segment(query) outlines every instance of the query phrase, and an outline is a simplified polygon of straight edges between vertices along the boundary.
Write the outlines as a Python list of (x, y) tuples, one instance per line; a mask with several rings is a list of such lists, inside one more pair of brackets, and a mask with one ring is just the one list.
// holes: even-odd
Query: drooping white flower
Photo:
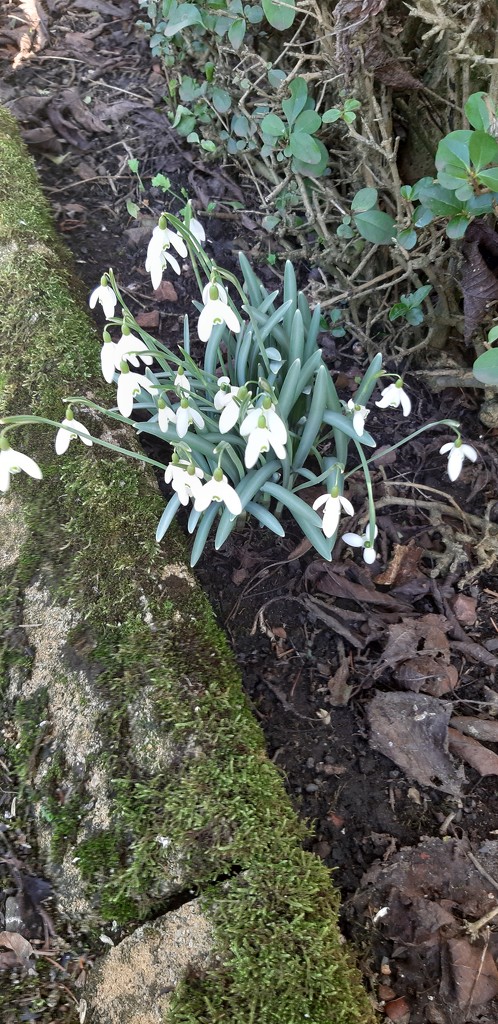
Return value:
[(117, 301), (116, 295), (111, 287), (107, 283), (107, 278), (103, 275), (100, 285), (93, 290), (90, 296), (89, 303), (90, 308), (94, 309), (98, 301), (102, 307), (105, 316), (107, 320), (113, 317)]
[(219, 389), (214, 398), (214, 406), (217, 411), (221, 411), (221, 415), (219, 421), (219, 427), (220, 433), (226, 433), (231, 430), (237, 422), (239, 418), (244, 400), (248, 397), (249, 393), (245, 386), (241, 388), (231, 385), (229, 377), (223, 376), (218, 379)]
[(191, 216), (189, 225), (189, 229), (191, 233), (201, 245), (206, 239), (206, 236), (204, 228), (202, 224), (195, 218)]
[(178, 371), (175, 377), (174, 382), (174, 387), (178, 387), (184, 392), (190, 392), (191, 388), (191, 384), (189, 379), (183, 368), (184, 367), (179, 366)]
[(171, 462), (166, 469), (165, 474), (165, 482), (170, 483), (173, 489), (177, 494), (182, 505), (186, 506), (191, 498), (195, 499), (200, 495), (203, 486), (201, 481), (204, 477), (203, 470), (188, 463)]
[(133, 407), (134, 398), (139, 395), (141, 389), (148, 391), (151, 396), (157, 396), (157, 385), (153, 384), (150, 380), (143, 375), (130, 371), (126, 362), (121, 362), (121, 372), (118, 380), (117, 391), (117, 403), (118, 409), (122, 416), (130, 417)]
[(176, 431), (179, 437), (183, 438), (186, 434), (189, 428), (192, 423), (201, 430), (204, 428), (204, 420), (200, 413), (193, 407), (189, 403), (188, 398), (183, 398), (181, 401), (176, 413)]
[[(373, 564), (376, 559), (376, 553), (373, 544), (370, 539), (370, 526), (368, 525), (363, 536), (355, 533), (347, 533), (342, 536), (342, 540), (353, 547), (359, 547), (363, 548), (363, 559), (368, 564)], [(374, 541), (378, 534), (377, 526), (374, 527)]]
[(220, 468), (214, 470), (213, 478), (202, 486), (200, 494), (195, 498), (194, 505), (194, 509), (199, 512), (206, 510), (212, 502), (223, 502), (233, 515), (239, 515), (242, 511), (242, 504), (239, 496), (235, 490), (230, 484)]
[(364, 434), (365, 422), (370, 412), (365, 406), (355, 403), (354, 399), (350, 399), (347, 404), (347, 408), (353, 413), (353, 427), (359, 437)]
[(330, 538), (335, 534), (339, 523), (341, 512), (343, 511), (349, 516), (354, 515), (354, 509), (350, 501), (340, 494), (326, 493), (315, 500), (312, 507), (317, 510), (324, 505), (323, 514), (322, 527), (325, 537)]
[(203, 288), (202, 299), (204, 306), (198, 321), (198, 335), (200, 340), (204, 342), (208, 341), (214, 326), (223, 323), (234, 333), (240, 333), (241, 325), (234, 311), (228, 304), (228, 298), (226, 290), (217, 283), (211, 282)]
[(176, 413), (168, 406), (163, 398), (158, 398), (158, 423), (159, 429), (163, 432), (167, 431), (170, 423), (172, 424), (176, 424)]
[(30, 457), (10, 447), (10, 445), (5, 436), (0, 436), (0, 491), (5, 493), (9, 490), (11, 474), (15, 474), (23, 471), (35, 479), (42, 479), (42, 471), (34, 460)]
[[(66, 452), (72, 440), (79, 437), (82, 442), (87, 446), (93, 446), (93, 441), (89, 434), (88, 428), (83, 424), (75, 419), (71, 409), (69, 407), (57, 433), (55, 441), (55, 450), (57, 454), (62, 454)], [(81, 431), (80, 435), (76, 433), (71, 428)]]
[(138, 356), (134, 353), (140, 353), (140, 358), (145, 365), (152, 365), (153, 361), (153, 357), (149, 353), (147, 346), (144, 342), (133, 334), (125, 327), (123, 327), (123, 332), (115, 347), (114, 357), (115, 361), (115, 368), (119, 370), (121, 366), (121, 362), (124, 360), (130, 363), (136, 368), (140, 365)]
[(102, 373), (104, 378), (108, 383), (112, 383), (116, 367), (115, 358), (115, 352), (116, 346), (108, 332), (104, 330), (103, 339), (103, 344), (100, 352)]
[(458, 478), (461, 472), (466, 457), (469, 461), (475, 462), (478, 456), (477, 451), (470, 445), (461, 442), (461, 438), (457, 438), (454, 442), (449, 442), (443, 445), (440, 449), (440, 454), (445, 454), (449, 452), (447, 469), (449, 478), (452, 482)]
[(408, 416), (411, 411), (411, 401), (408, 395), (403, 388), (403, 381), (400, 377), (400, 379), (384, 388), (381, 393), (381, 399), (374, 404), (380, 408), (398, 408), (401, 404), (403, 416)]
[(187, 248), (180, 235), (164, 226), (160, 223), (154, 229), (148, 245), (145, 269), (150, 273), (152, 286), (155, 291), (161, 283), (164, 270), (168, 264), (172, 267), (176, 274), (180, 275), (181, 270), (178, 262), (169, 250), (172, 246), (181, 257), (185, 258), (188, 254)]
[(273, 403), (267, 408), (263, 406), (250, 409), (239, 428), (241, 436), (248, 438), (244, 457), (246, 468), (252, 468), (256, 463), (260, 454), (268, 452), (271, 446), (279, 459), (286, 459), (286, 446), (288, 436), (286, 427), (282, 420), (275, 411)]

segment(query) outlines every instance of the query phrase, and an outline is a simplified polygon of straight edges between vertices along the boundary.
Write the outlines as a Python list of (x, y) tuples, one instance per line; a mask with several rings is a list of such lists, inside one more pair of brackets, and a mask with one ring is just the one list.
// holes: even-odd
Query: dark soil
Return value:
[[(331, 569), (303, 545), (294, 525), (281, 542), (251, 525), (217, 552), (208, 547), (197, 572), (234, 647), (251, 704), (265, 734), (269, 755), (281, 770), (297, 810), (311, 825), (310, 848), (330, 866), (344, 898), (344, 933), (357, 943), (368, 986), (391, 1020), (445, 1024), (498, 1021), (494, 936), (485, 923), (471, 947), (466, 926), (498, 903), (498, 799), (496, 789), (498, 737), (485, 739), (473, 767), (447, 752), (447, 733), (439, 743), (446, 762), (428, 784), (423, 772), (436, 740), (421, 733), (407, 764), (400, 759), (416, 729), (405, 732), (407, 708), (430, 699), (431, 716), (479, 717), (497, 725), (498, 586), (493, 567), (498, 538), (497, 459), (491, 432), (485, 435), (478, 419), (479, 393), (450, 390), (433, 397), (408, 373), (407, 386), (415, 402), (409, 428), (446, 416), (460, 418), (466, 440), (478, 446), (481, 460), (450, 487), (438, 449), (448, 438), (443, 428), (418, 438), (375, 469), (374, 482), (379, 509), (379, 558), (372, 568), (339, 543)], [(244, 247), (269, 285), (279, 286), (283, 261), (267, 264), (268, 236), (260, 232), (249, 183), (235, 178), (232, 168), (210, 165), (180, 143), (170, 127), (163, 101), (165, 82), (134, 22), (132, 3), (49, 3), (48, 43), (15, 70), (11, 66), (19, 47), (19, 25), (6, 15), (0, 27), (5, 59), (0, 98), (19, 118), (61, 233), (75, 254), (78, 272), (90, 291), (111, 265), (132, 309), (156, 335), (171, 345), (181, 338), (180, 323), (196, 295), (195, 280), (184, 273), (163, 288), (161, 302), (153, 294), (143, 265), (148, 236), (162, 205), (162, 194), (149, 183), (158, 171), (170, 177), (174, 189), (186, 188), (207, 228), (212, 253), (221, 265), (234, 267), (237, 251)], [(362, 349), (353, 336), (340, 339), (340, 386), (346, 399), (354, 390), (354, 374), (362, 369)], [(372, 717), (375, 701), (386, 692), (401, 697), (399, 716), (380, 742)], [(369, 428), (385, 445), (403, 436), (405, 425), (395, 411), (369, 419)], [(475, 873), (473, 906), (464, 900), (457, 870), (461, 856)], [(126, 200), (140, 201), (148, 218), (143, 230), (126, 213)], [(126, 160), (137, 157), (146, 191), (141, 195)], [(337, 374), (336, 341), (323, 337), (331, 368)], [(363, 499), (361, 481), (352, 481), (353, 502), (360, 513)], [(229, 203), (242, 199), (250, 213), (242, 220)], [(462, 990), (461, 959), (472, 983)], [(311, 269), (302, 265), (299, 278), (305, 286)], [(402, 872), (408, 863), (412, 871), (409, 884)], [(470, 953), (480, 951), (476, 967)], [(205, 206), (217, 203), (211, 216)]]

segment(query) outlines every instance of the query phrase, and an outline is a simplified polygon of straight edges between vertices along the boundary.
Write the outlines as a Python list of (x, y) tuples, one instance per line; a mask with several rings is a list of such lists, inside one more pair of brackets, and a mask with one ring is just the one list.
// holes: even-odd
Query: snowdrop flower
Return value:
[(179, 437), (183, 438), (186, 434), (189, 428), (192, 423), (201, 430), (204, 428), (204, 420), (200, 413), (194, 408), (190, 406), (188, 398), (182, 398), (180, 405), (176, 413), (176, 431)]
[(248, 437), (244, 459), (246, 468), (252, 468), (256, 463), (260, 454), (268, 452), (271, 446), (279, 459), (286, 459), (287, 430), (284, 423), (275, 411), (273, 402), (266, 407), (264, 399), (263, 406), (251, 409), (246, 416), (239, 429), (242, 437)]
[(201, 492), (195, 499), (194, 504), (194, 509), (199, 512), (206, 510), (212, 502), (223, 502), (233, 515), (239, 515), (242, 511), (242, 504), (239, 496), (235, 490), (228, 482), (227, 478), (223, 473), (220, 467), (214, 470), (212, 479), (207, 483), (203, 485)]
[(355, 403), (354, 399), (350, 399), (347, 404), (347, 408), (353, 413), (353, 427), (359, 437), (364, 434), (365, 422), (370, 412), (365, 406)]
[(4, 435), (0, 435), (0, 491), (5, 493), (9, 490), (11, 474), (15, 474), (23, 471), (35, 479), (42, 479), (42, 473), (36, 462), (28, 456), (10, 447), (8, 440)]
[(214, 398), (214, 406), (217, 411), (221, 411), (221, 415), (219, 421), (219, 427), (220, 433), (226, 433), (231, 430), (238, 420), (240, 415), (243, 403), (250, 393), (245, 386), (241, 388), (231, 385), (229, 377), (223, 376), (218, 379), (219, 389)]
[(139, 395), (141, 389), (148, 391), (151, 396), (157, 396), (157, 386), (144, 376), (129, 370), (128, 364), (123, 361), (120, 368), (121, 372), (118, 380), (117, 391), (117, 404), (120, 414), (125, 417), (129, 417), (132, 411), (134, 398)]
[[(63, 420), (56, 436), (55, 443), (55, 448), (56, 454), (62, 454), (66, 452), (72, 439), (79, 438), (87, 446), (92, 446), (93, 442), (89, 434), (88, 428), (83, 424), (75, 419), (71, 408), (67, 407), (66, 416)], [(83, 433), (79, 434), (75, 433), (71, 428), (74, 428)]]
[(162, 432), (166, 432), (170, 423), (176, 424), (176, 414), (166, 403), (164, 399), (161, 396), (158, 400), (158, 424), (159, 428)]
[[(363, 548), (363, 559), (368, 564), (373, 564), (376, 559), (376, 553), (373, 544), (370, 539), (370, 525), (368, 525), (363, 536), (353, 533), (347, 533), (342, 536), (343, 541), (353, 547), (359, 547)], [(377, 526), (374, 527), (374, 541), (378, 534)]]
[(235, 333), (240, 333), (241, 325), (235, 313), (228, 304), (228, 298), (226, 290), (219, 284), (211, 282), (203, 288), (202, 299), (204, 307), (200, 315), (198, 323), (198, 335), (200, 340), (204, 342), (208, 341), (214, 326), (223, 323)]
[(177, 462), (173, 460), (166, 469), (164, 477), (166, 483), (171, 483), (172, 488), (177, 494), (182, 505), (186, 506), (191, 498), (196, 499), (200, 494), (203, 488), (202, 481), (204, 474), (202, 470), (192, 464)]
[(476, 450), (471, 446), (462, 442), (461, 437), (457, 437), (455, 441), (444, 444), (440, 449), (440, 454), (444, 454), (449, 453), (447, 470), (450, 481), (455, 481), (459, 476), (461, 472), (465, 458), (469, 459), (470, 461), (475, 462), (478, 456)]
[(185, 392), (190, 392), (191, 384), (182, 366), (178, 366), (178, 371), (175, 377), (174, 382), (174, 386), (179, 388)]
[(145, 269), (150, 273), (152, 286), (155, 291), (161, 283), (164, 270), (168, 264), (172, 267), (176, 274), (180, 275), (181, 271), (178, 261), (169, 251), (171, 245), (182, 258), (187, 257), (188, 253), (187, 247), (179, 234), (170, 230), (166, 226), (166, 222), (162, 223), (163, 217), (154, 229), (148, 245)]
[(152, 365), (153, 361), (153, 357), (148, 352), (147, 345), (140, 339), (131, 333), (126, 324), (123, 324), (121, 337), (116, 344), (114, 355), (115, 363), (115, 368), (119, 370), (122, 362), (124, 360), (130, 363), (135, 367), (139, 366), (139, 359), (135, 353), (140, 352), (140, 359), (147, 365)]
[(101, 365), (103, 377), (108, 383), (112, 383), (116, 367), (115, 358), (115, 352), (116, 346), (112, 340), (109, 332), (105, 330), (103, 333), (103, 343), (100, 356), (101, 356)]
[(192, 214), (192, 207), (190, 199), (184, 211), (185, 226), (201, 245), (206, 239), (205, 231), (203, 226)]
[(116, 295), (111, 287), (107, 283), (107, 277), (103, 275), (99, 286), (92, 291), (89, 301), (89, 305), (91, 309), (95, 308), (98, 301), (101, 305), (105, 316), (107, 320), (113, 317), (117, 301)]
[(408, 416), (411, 411), (411, 401), (408, 395), (403, 389), (403, 381), (400, 377), (396, 382), (392, 383), (382, 390), (381, 395), (381, 400), (375, 403), (378, 408), (398, 408), (401, 404), (403, 416)]
[(338, 488), (334, 487), (331, 493), (326, 493), (317, 498), (313, 504), (313, 509), (318, 510), (323, 504), (324, 508), (323, 513), (322, 527), (325, 537), (330, 538), (335, 534), (338, 526), (341, 513), (343, 511), (349, 516), (354, 515), (354, 509), (350, 501), (338, 493)]

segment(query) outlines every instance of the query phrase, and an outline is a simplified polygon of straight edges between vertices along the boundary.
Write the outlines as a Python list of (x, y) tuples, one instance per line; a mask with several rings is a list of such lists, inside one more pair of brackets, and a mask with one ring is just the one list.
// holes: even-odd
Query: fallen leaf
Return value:
[(475, 623), (477, 615), (477, 602), (476, 598), (469, 596), (460, 593), (456, 595), (450, 603), (456, 617), (461, 624), (470, 626)]
[(401, 623), (390, 625), (388, 632), (389, 638), (380, 663), (375, 674), (380, 675), (384, 670), (385, 666), (394, 667), (401, 662), (411, 659), (420, 651), (420, 656), (439, 658), (445, 662), (449, 662), (449, 642), (445, 631), (450, 628), (450, 624), (444, 616), (430, 613), (414, 620), (403, 618)]
[(13, 69), (18, 68), (22, 62), (45, 47), (49, 39), (47, 16), (40, 3), (39, 0), (21, 0), (19, 9), (25, 17), (29, 31), (22, 34), (19, 44), (19, 52), (16, 56), (13, 62)]
[(409, 546), (403, 545), (395, 545), (392, 558), (385, 571), (374, 578), (377, 585), (401, 586), (422, 575), (419, 566), (420, 558), (424, 553), (424, 549), (413, 545)]
[(329, 679), (327, 684), (330, 694), (330, 701), (333, 706), (346, 706), (349, 701), (353, 687), (348, 685), (348, 681), (350, 670), (349, 660), (343, 657), (336, 671)]
[(386, 1003), (384, 1010), (387, 1017), (398, 1024), (409, 1024), (411, 1014), (408, 1002), (403, 996)]
[(399, 766), (408, 776), (424, 786), (431, 786), (441, 791), (456, 795), (460, 794), (465, 777), (462, 769), (456, 769), (448, 753), (448, 723), (452, 710), (436, 698), (421, 695), (415, 696), (403, 693), (386, 693), (376, 692), (368, 707), (367, 715), (371, 730), (370, 744), (373, 749), (379, 751)]
[(10, 932), (4, 931), (0, 933), (0, 945), (13, 952), (16, 957), (18, 962), (24, 966), (29, 966), (29, 959), (34, 953), (33, 947), (23, 936), (16, 932)]
[(478, 772), (482, 776), (498, 775), (498, 755), (485, 747), (476, 740), (470, 737), (464, 735), (455, 729), (448, 728), (448, 734), (449, 748), (452, 753), (460, 757)]
[(482, 947), (482, 943), (473, 945), (465, 938), (448, 939), (448, 946), (455, 993), (458, 1005), (463, 1008), (488, 1002), (498, 994), (498, 970), (489, 950)]
[(396, 681), (402, 689), (418, 692), (423, 692), (435, 697), (439, 697), (455, 689), (459, 680), (458, 671), (455, 666), (446, 664), (433, 658), (424, 655), (405, 661), (400, 665), (395, 674)]
[(160, 316), (158, 310), (152, 310), (150, 311), (144, 311), (136, 313), (135, 319), (140, 326), (146, 329), (150, 328), (153, 329), (158, 328)]
[(454, 716), (450, 721), (450, 726), (456, 729), (460, 732), (486, 742), (498, 743), (498, 721), (494, 720), (475, 717), (464, 717)]

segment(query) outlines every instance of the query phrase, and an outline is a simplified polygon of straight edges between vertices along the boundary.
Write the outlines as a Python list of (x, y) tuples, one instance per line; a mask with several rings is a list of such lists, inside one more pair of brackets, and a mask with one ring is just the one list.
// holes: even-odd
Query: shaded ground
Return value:
[[(408, 375), (406, 383), (415, 401), (410, 428), (444, 416), (461, 418), (465, 439), (477, 445), (481, 459), (450, 488), (438, 450), (447, 435), (426, 434), (376, 468), (374, 482), (379, 511), (380, 557), (371, 570), (340, 545), (332, 567), (301, 547), (297, 530), (291, 526), (283, 542), (251, 526), (217, 552), (207, 549), (197, 571), (237, 652), (247, 692), (266, 735), (269, 753), (284, 774), (296, 805), (315, 830), (312, 848), (335, 872), (335, 881), (344, 894), (344, 932), (357, 942), (368, 985), (391, 1020), (460, 1024), (498, 1020), (495, 916), (498, 899), (498, 690), (495, 685), (498, 654), (497, 584), (494, 561), (498, 545), (497, 459), (492, 432), (484, 433), (478, 419), (479, 394), (449, 389), (435, 398)], [(5, 73), (0, 98), (21, 121), (61, 231), (74, 252), (81, 276), (90, 289), (111, 264), (134, 313), (154, 333), (172, 345), (195, 292), (195, 281), (183, 273), (154, 297), (143, 264), (147, 237), (163, 202), (160, 191), (149, 186), (158, 171), (170, 177), (174, 189), (187, 188), (206, 227), (217, 262), (230, 267), (239, 248), (246, 248), (269, 284), (278, 287), (282, 262), (267, 265), (268, 237), (260, 234), (254, 210), (242, 220), (231, 204), (244, 199), (243, 184), (183, 149), (169, 127), (162, 104), (166, 83), (150, 60), (147, 42), (133, 28), (133, 4), (51, 2), (39, 54), (11, 69), (23, 41), (15, 3), (0, 25)], [(363, 356), (354, 336), (336, 340), (324, 335), (325, 350), (342, 396), (349, 397)], [(382, 444), (402, 437), (405, 429), (394, 412), (369, 419), (369, 427)], [(145, 202), (151, 217), (139, 227), (126, 213), (126, 199)], [(141, 197), (127, 161), (138, 157), (145, 191)], [(359, 514), (363, 498), (361, 482), (352, 481), (351, 496)], [(340, 345), (340, 376), (335, 375), (335, 345)], [(21, 843), (15, 853), (30, 861)]]

